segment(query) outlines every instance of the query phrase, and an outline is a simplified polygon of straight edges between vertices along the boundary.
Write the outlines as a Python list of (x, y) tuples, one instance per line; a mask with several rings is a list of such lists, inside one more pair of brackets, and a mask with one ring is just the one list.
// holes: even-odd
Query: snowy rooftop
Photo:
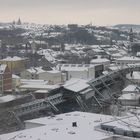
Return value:
[(26, 60), (26, 58), (23, 58), (15, 56), (13, 57), (8, 57), (4, 59), (0, 60), (3, 61), (13, 61)]
[[(101, 140), (105, 138), (107, 138), (111, 136), (111, 134), (103, 132), (104, 131), (97, 131), (94, 127), (106, 121), (111, 121), (113, 117), (104, 115), (88, 113), (80, 112), (73, 112), (71, 113), (61, 114), (54, 117), (50, 117), (42, 118), (37, 119), (28, 121), (29, 122), (36, 123), (45, 124), (45, 126), (19, 131), (12, 133), (0, 135), (0, 139), (5, 140), (13, 139), (16, 140), (47, 140), (57, 140), (55, 139), (62, 140), (84, 140), (86, 139), (91, 140), (95, 139), (96, 140)], [(77, 123), (77, 127), (73, 127), (71, 123), (75, 122)]]
[(96, 66), (92, 64), (58, 64), (57, 67), (57, 69), (61, 69), (63, 72), (63, 70), (66, 71), (88, 71), (89, 68), (93, 68)]
[(122, 60), (127, 61), (140, 61), (140, 58), (136, 57), (132, 56), (134, 57), (130, 56), (125, 56), (123, 57), (115, 60), (120, 61), (124, 61)]
[(84, 89), (89, 87), (89, 85), (88, 85), (86, 80), (73, 78), (68, 81), (62, 86), (66, 87), (64, 88), (75, 92), (78, 92)]
[(20, 89), (24, 89), (35, 90), (50, 90), (54, 89), (59, 88), (59, 85), (45, 85), (41, 84), (43, 85), (37, 84), (29, 84), (25, 85), (22, 85), (21, 84)]
[(21, 84), (28, 85), (39, 85), (37, 84), (41, 85), (45, 85), (48, 84), (48, 81), (44, 80), (34, 79), (21, 79)]
[(48, 90), (38, 90), (33, 93), (48, 93)]
[(37, 74), (47, 72), (41, 68), (43, 67), (32, 67), (29, 69), (27, 69), (28, 72)]
[(12, 95), (8, 95), (0, 97), (0, 103), (8, 102), (12, 101), (16, 99), (16, 96)]
[(12, 74), (12, 78), (15, 79), (20, 79), (20, 77), (14, 74)]
[(138, 92), (139, 94), (139, 91), (137, 87), (137, 85), (129, 85), (121, 91), (124, 93), (129, 93)]
[(140, 72), (138, 71), (134, 71), (132, 75), (132, 78), (130, 74), (128, 74), (127, 73), (126, 78), (133, 80), (134, 79), (135, 80), (136, 79), (140, 79)]
[(99, 58), (97, 59), (93, 59), (92, 58), (91, 63), (95, 64), (102, 63), (109, 63), (111, 61), (105, 58)]
[(52, 70), (50, 71), (46, 71), (49, 73), (55, 74), (62, 73), (60, 71), (56, 70)]

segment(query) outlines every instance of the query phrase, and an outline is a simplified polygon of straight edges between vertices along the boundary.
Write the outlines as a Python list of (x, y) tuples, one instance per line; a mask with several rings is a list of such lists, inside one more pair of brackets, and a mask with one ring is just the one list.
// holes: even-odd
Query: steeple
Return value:
[(17, 25), (21, 25), (21, 22), (20, 17), (17, 22)]
[(130, 45), (129, 43), (128, 53), (132, 55), (132, 46), (134, 41), (134, 37), (133, 30), (131, 27), (129, 34), (129, 39)]
[(131, 27), (129, 34), (129, 40), (131, 44), (134, 40), (133, 29)]

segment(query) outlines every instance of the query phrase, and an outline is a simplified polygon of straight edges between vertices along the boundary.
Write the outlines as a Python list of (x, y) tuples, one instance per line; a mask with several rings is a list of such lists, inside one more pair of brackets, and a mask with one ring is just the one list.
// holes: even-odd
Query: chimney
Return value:
[(72, 122), (72, 127), (77, 127), (77, 122)]

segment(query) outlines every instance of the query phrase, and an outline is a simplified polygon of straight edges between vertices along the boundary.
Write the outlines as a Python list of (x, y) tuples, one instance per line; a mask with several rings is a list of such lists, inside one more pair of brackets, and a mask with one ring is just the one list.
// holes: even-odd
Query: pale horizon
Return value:
[(0, 0), (0, 22), (13, 22), (11, 21), (16, 20), (20, 17), (21, 21), (25, 22), (41, 24), (60, 24), (58, 25), (67, 24), (75, 24), (86, 25), (90, 23), (94, 25), (104, 25), (109, 26), (107, 25), (126, 24), (140, 24), (140, 8), (139, 10), (140, 1), (138, 0), (85, 0), (87, 1), (81, 0)]

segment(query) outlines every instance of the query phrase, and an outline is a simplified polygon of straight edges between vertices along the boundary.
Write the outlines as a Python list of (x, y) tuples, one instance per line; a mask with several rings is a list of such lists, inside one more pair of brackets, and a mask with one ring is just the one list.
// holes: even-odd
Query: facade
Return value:
[(7, 65), (3, 64), (1, 64), (0, 67), (0, 93), (2, 93), (7, 90), (11, 90), (12, 88), (12, 74), (9, 69)]
[(138, 71), (133, 71), (133, 72), (126, 75), (126, 78), (132, 81), (133, 83), (138, 84), (140, 83), (140, 72)]
[(11, 72), (14, 74), (18, 74), (26, 68), (27, 60), (27, 59), (14, 56), (15, 57), (8, 57), (4, 59), (2, 59), (0, 60), (0, 64), (6, 64)]
[(139, 106), (140, 104), (140, 94), (138, 93), (126, 93), (128, 94), (124, 94), (119, 97), (118, 100), (121, 104), (121, 105), (126, 106)]
[(126, 57), (126, 56), (118, 59), (116, 59), (116, 64), (122, 66), (122, 67), (127, 65), (130, 64), (140, 63), (140, 58), (132, 56), (128, 56)]
[(21, 72), (20, 75), (22, 79), (39, 79), (39, 74), (47, 72), (40, 67), (32, 67), (29, 69), (27, 69)]
[(118, 99), (119, 102), (124, 106), (139, 106), (140, 104), (140, 98), (139, 87), (136, 85), (128, 85), (127, 87), (122, 90), (122, 94)]
[(39, 79), (47, 80), (49, 85), (50, 83), (51, 85), (60, 83), (64, 81), (64, 80), (63, 76), (60, 71), (54, 70), (50, 71), (47, 71), (43, 73), (40, 73), (39, 75)]
[(90, 63), (96, 65), (94, 64), (99, 64), (104, 66), (104, 69), (107, 69), (110, 65), (110, 60), (109, 60), (105, 58), (98, 58), (96, 59), (92, 59)]
[(22, 72), (21, 73), (21, 78), (24, 79), (37, 79), (44, 80), (48, 81), (48, 84), (54, 85), (52, 84), (62, 83), (60, 82), (64, 81), (63, 75), (61, 75), (61, 72), (56, 70), (46, 71), (44, 70), (40, 67), (32, 67), (32, 68), (25, 70)]
[(99, 65), (83, 64), (59, 64), (58, 66), (57, 64), (57, 69), (61, 71), (66, 74), (66, 80), (68, 80), (72, 78), (78, 78), (87, 80), (88, 79), (93, 79), (99, 76), (100, 74), (103, 70), (103, 65)]
[(18, 89), (21, 84), (21, 80), (19, 76), (13, 74), (12, 77), (12, 89), (14, 90)]

